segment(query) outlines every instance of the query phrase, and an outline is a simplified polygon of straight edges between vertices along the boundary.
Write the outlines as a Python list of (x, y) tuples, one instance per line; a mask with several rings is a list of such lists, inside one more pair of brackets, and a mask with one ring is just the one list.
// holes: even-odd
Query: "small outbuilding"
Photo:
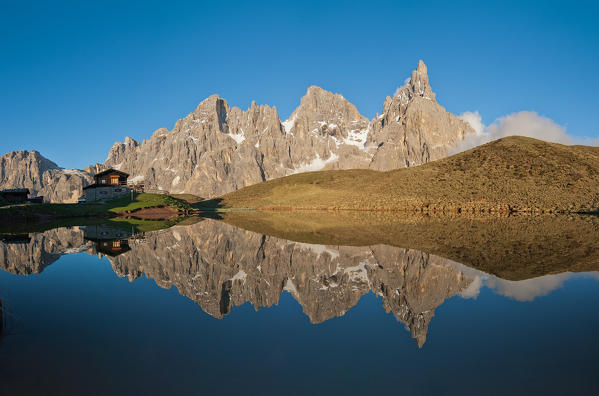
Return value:
[(13, 203), (24, 203), (28, 201), (28, 196), (30, 192), (29, 189), (23, 188), (16, 189), (8, 189), (0, 191), (0, 195), (7, 201)]

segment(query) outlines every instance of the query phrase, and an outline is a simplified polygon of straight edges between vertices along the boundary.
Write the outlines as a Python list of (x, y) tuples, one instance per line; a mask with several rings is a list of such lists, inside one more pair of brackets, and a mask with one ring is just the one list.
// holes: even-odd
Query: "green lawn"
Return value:
[(96, 217), (100, 216), (110, 217), (117, 213), (135, 210), (140, 208), (162, 206), (171, 208), (177, 210), (188, 210), (192, 207), (186, 202), (167, 195), (143, 193), (134, 193), (132, 200), (130, 195), (103, 203), (69, 204), (26, 204), (0, 208), (0, 217), (32, 218), (41, 217), (60, 218), (83, 217)]
[[(139, 193), (135, 193), (132, 201), (130, 196), (111, 201), (106, 205), (110, 205), (107, 210), (114, 213), (125, 212), (147, 207), (152, 207), (163, 206), (178, 210), (187, 210), (192, 208), (188, 203), (181, 199), (175, 198), (171, 196), (162, 194)], [(87, 206), (87, 204), (82, 206)]]

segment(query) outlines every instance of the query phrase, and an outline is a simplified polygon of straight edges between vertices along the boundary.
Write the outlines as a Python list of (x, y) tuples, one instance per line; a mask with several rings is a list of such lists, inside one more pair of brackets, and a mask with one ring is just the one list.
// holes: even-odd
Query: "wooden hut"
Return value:
[(130, 191), (127, 186), (129, 174), (113, 169), (109, 169), (99, 173), (94, 176), (94, 183), (83, 188), (83, 195), (84, 201), (89, 202), (111, 199), (125, 195)]
[(19, 188), (17, 189), (8, 189), (0, 191), (0, 195), (7, 201), (14, 203), (23, 203), (27, 202), (28, 196), (30, 192), (27, 188)]
[(94, 184), (102, 186), (110, 185), (113, 186), (126, 186), (127, 184), (128, 174), (114, 169), (109, 169), (94, 175)]

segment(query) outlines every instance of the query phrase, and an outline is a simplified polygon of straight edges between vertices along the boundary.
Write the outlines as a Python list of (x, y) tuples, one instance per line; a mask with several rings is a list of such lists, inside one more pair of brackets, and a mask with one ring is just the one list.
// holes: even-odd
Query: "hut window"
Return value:
[(110, 180), (111, 184), (115, 185), (118, 184), (119, 180), (119, 177), (115, 175), (114, 176), (110, 176)]

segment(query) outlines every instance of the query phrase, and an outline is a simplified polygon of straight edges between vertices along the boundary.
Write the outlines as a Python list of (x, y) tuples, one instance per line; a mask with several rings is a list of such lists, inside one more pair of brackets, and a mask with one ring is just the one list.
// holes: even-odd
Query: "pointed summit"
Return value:
[(419, 74), (423, 74), (426, 75), (427, 73), (427, 68), (425, 64), (422, 60), (419, 60), (416, 72)]
[[(344, 118), (348, 120), (358, 120), (364, 118), (358, 111), (355, 106), (340, 94), (331, 92), (312, 84), (307, 90), (306, 94), (301, 98), (300, 105), (293, 113), (291, 119), (295, 115), (308, 112), (312, 114), (318, 114), (324, 117), (319, 118), (320, 121), (328, 121), (333, 122), (338, 121), (342, 122)], [(330, 118), (340, 118), (336, 120)]]
[(413, 71), (410, 79), (409, 84), (414, 95), (418, 96), (435, 101), (435, 95), (431, 88), (429, 84), (429, 78), (427, 72), (427, 68), (425, 63), (420, 59), (416, 70)]

